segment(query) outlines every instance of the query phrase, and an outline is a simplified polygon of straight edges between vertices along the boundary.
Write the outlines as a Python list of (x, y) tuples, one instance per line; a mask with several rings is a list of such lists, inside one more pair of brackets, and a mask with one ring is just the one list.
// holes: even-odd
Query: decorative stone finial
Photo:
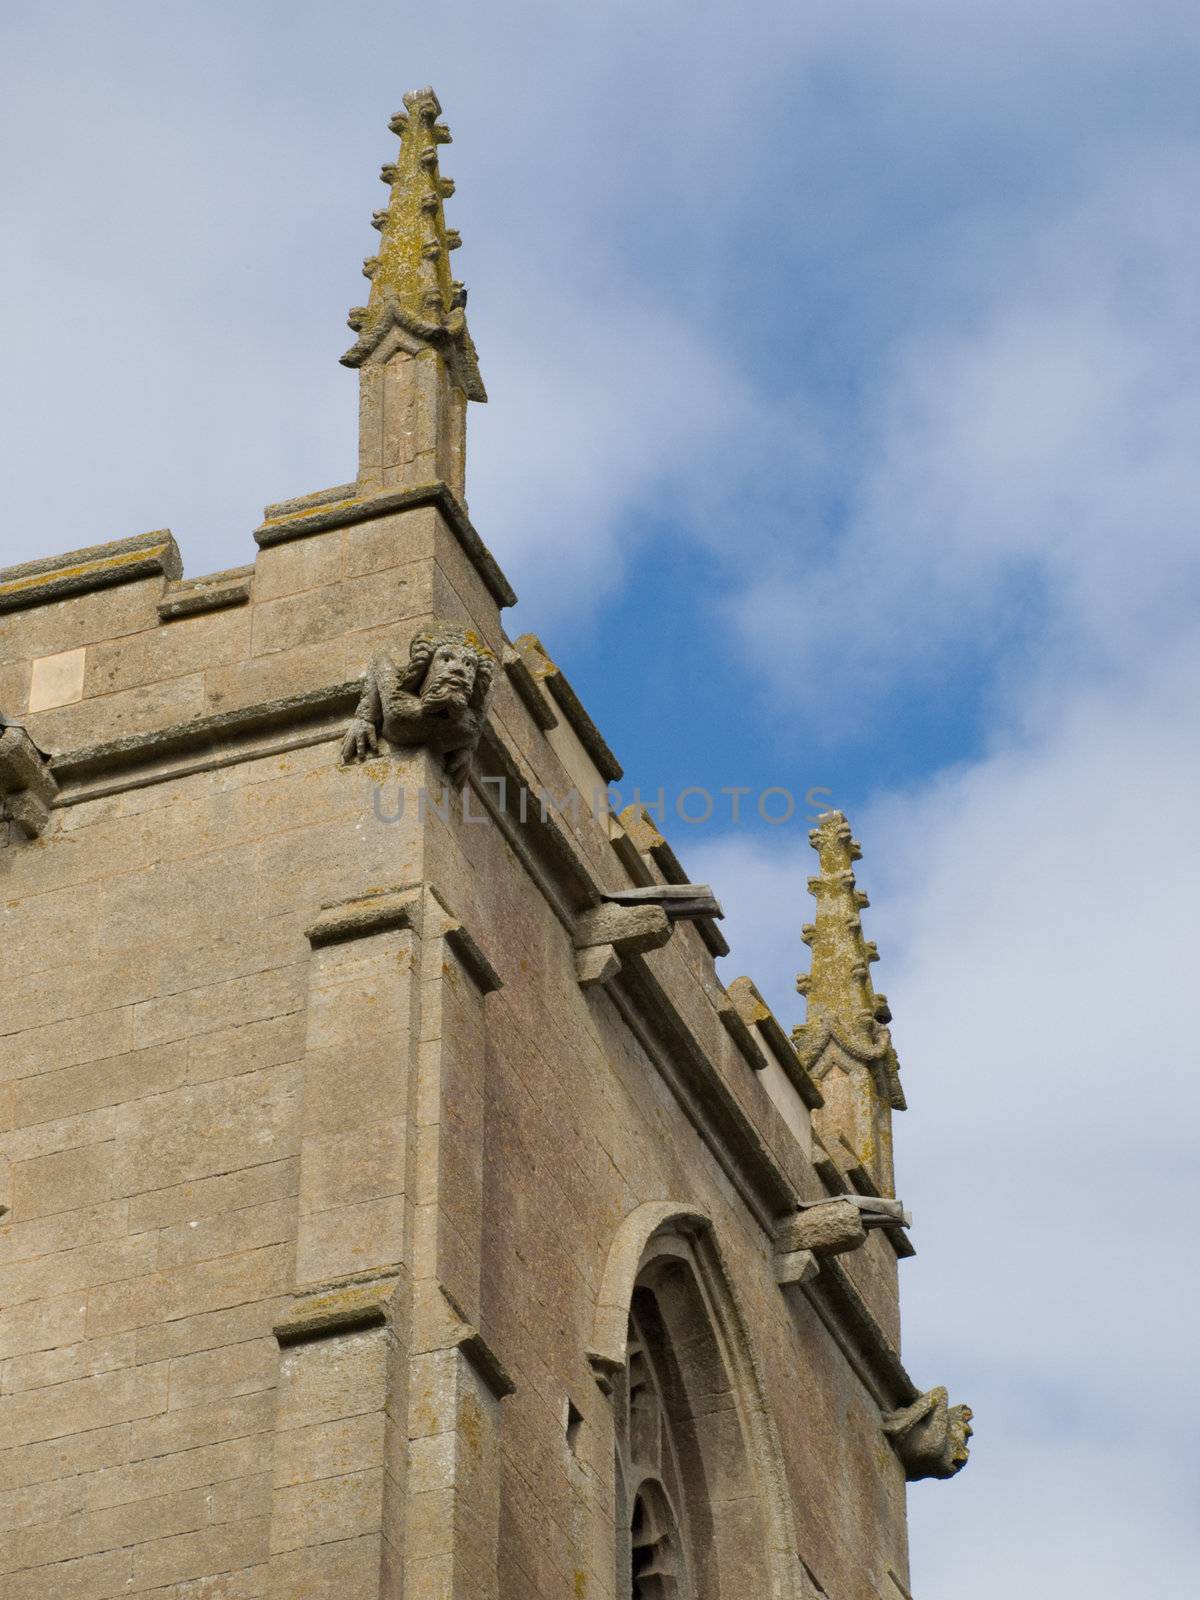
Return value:
[(970, 1425), (973, 1413), (967, 1405), (948, 1406), (948, 1389), (939, 1386), (922, 1395), (908, 1407), (885, 1416), (882, 1425), (904, 1467), (907, 1481), (916, 1481), (927, 1478), (945, 1479), (954, 1476), (967, 1462), (969, 1455), (968, 1441), (974, 1431)]
[(891, 1015), (884, 995), (875, 993), (869, 967), (879, 956), (874, 944), (864, 939), (860, 913), (869, 903), (867, 895), (857, 887), (853, 866), (862, 851), (841, 811), (826, 812), (808, 836), (819, 858), (820, 872), (807, 882), (817, 904), (815, 921), (802, 929), (802, 939), (812, 950), (811, 971), (797, 978), (797, 990), (807, 998), (807, 1021), (792, 1034), (804, 1067), (820, 1082), (827, 1103), (813, 1118), (827, 1147), (848, 1157), (848, 1169), (866, 1173), (879, 1193), (892, 1193), (889, 1110), (906, 1106), (887, 1023)]
[(387, 360), (398, 344), (412, 351), (414, 344), (432, 346), (444, 357), (453, 383), (471, 400), (487, 400), (465, 316), (466, 290), (450, 273), (449, 254), (462, 243), (456, 230), (446, 228), (443, 203), (454, 191), (454, 183), (440, 175), (437, 146), (451, 141), (450, 130), (437, 120), (442, 108), (431, 87), (404, 95), (406, 111), (392, 117), (389, 126), (400, 138), (399, 158), (381, 169), (381, 178), (390, 187), (388, 205), (373, 216), (381, 237), (377, 254), (366, 259), (363, 270), (371, 282), (367, 306), (352, 309), (348, 322), (359, 338), (340, 360), (346, 365), (358, 368), (371, 361)]

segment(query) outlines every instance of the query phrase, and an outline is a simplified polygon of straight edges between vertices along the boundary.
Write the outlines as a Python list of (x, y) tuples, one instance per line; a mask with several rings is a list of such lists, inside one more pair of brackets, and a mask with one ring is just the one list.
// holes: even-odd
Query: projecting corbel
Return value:
[(620, 969), (622, 957), (658, 948), (667, 943), (671, 935), (672, 927), (665, 910), (655, 904), (625, 904), (607, 902), (582, 913), (576, 922), (573, 935), (576, 952), (577, 979), (584, 988), (608, 982)]
[(630, 907), (654, 905), (662, 908), (671, 922), (683, 920), (722, 919), (723, 911), (710, 886), (706, 884), (672, 883), (602, 893), (602, 899), (611, 904)]
[(58, 786), (46, 760), (22, 726), (6, 723), (0, 716), (0, 816), (11, 820), (26, 838), (38, 837), (45, 828)]
[(875, 1227), (908, 1227), (912, 1220), (900, 1201), (856, 1194), (844, 1194), (815, 1201), (799, 1201), (797, 1213), (784, 1218), (777, 1228), (775, 1244), (776, 1279), (782, 1284), (801, 1283), (816, 1275), (824, 1258), (858, 1249), (865, 1243), (868, 1229)]

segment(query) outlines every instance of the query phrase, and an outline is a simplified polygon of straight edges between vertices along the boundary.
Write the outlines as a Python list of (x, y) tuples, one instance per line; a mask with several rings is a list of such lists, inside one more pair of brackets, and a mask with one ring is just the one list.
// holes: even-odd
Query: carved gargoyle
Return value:
[(386, 652), (376, 656), (365, 674), (363, 693), (342, 745), (343, 761), (362, 760), (379, 749), (379, 736), (400, 747), (427, 746), (441, 756), (450, 781), (460, 789), (465, 781), (483, 726), (495, 668), (495, 658), (472, 630), (440, 621), (418, 631), (411, 642), (407, 664), (401, 669)]
[(968, 1440), (972, 1435), (970, 1407), (965, 1405), (949, 1406), (947, 1388), (939, 1386), (922, 1395), (908, 1407), (885, 1416), (882, 1425), (901, 1461), (908, 1481), (930, 1478), (944, 1479), (954, 1476), (966, 1464), (969, 1454)]

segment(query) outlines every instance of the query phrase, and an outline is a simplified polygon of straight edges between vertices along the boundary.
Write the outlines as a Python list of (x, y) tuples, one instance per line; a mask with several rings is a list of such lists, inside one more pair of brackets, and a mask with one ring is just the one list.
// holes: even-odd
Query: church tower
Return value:
[(694, 882), (646, 812), (607, 803), (622, 769), (564, 672), (533, 633), (510, 640), (501, 616), (517, 597), (466, 512), (466, 409), (485, 397), (445, 218), (440, 105), (429, 88), (405, 97), (365, 305), (350, 312), (360, 390), (360, 456), (355, 481), (267, 506), (248, 565), (190, 578), (166, 529), (0, 571), (0, 973), (0, 1593), (24, 1600), (907, 1600), (906, 1481), (953, 1475), (965, 1461), (970, 1412), (912, 1381), (899, 1357), (898, 1262), (913, 1250), (893, 1175), (891, 1115), (904, 1104), (885, 1000), (872, 989), (849, 824), (832, 812), (818, 825), (807, 1021), (790, 1036), (749, 977), (723, 983), (719, 900)]

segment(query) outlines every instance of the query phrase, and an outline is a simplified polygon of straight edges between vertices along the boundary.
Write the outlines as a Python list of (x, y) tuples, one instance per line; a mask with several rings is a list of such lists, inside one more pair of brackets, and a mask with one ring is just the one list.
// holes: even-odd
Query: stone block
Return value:
[(53, 1590), (48, 1589), (49, 1577), (45, 1566), (10, 1574), (5, 1578), (5, 1600), (47, 1600), (52, 1593), (54, 1600), (108, 1600), (128, 1593), (131, 1569), (131, 1554), (125, 1550), (113, 1550), (101, 1554), (62, 1560), (53, 1570)]
[(27, 1490), (37, 1484), (65, 1482), (82, 1474), (92, 1474), (125, 1461), (129, 1447), (130, 1424), (123, 1423), (22, 1446), (0, 1449), (0, 1491)]
[(396, 623), (432, 612), (431, 572), (426, 564), (415, 564), (383, 573), (345, 580), (254, 606), (252, 655), (260, 656), (312, 645), (323, 640), (340, 640), (357, 631)]
[(405, 1222), (405, 1201), (401, 1194), (310, 1214), (301, 1219), (297, 1235), (295, 1273), (299, 1285), (319, 1283), (333, 1278), (361, 1273), (400, 1263), (404, 1260)]
[(0, 1302), (9, 1307), (111, 1283), (124, 1282), (144, 1274), (152, 1268), (155, 1245), (153, 1236), (140, 1235), (60, 1251), (0, 1268)]
[(105, 1467), (79, 1480), (85, 1507), (94, 1510), (140, 1501), (168, 1491), (177, 1492), (235, 1481), (268, 1471), (271, 1457), (271, 1440), (266, 1432), (227, 1440), (220, 1443)]
[(281, 1432), (276, 1442), (275, 1481), (279, 1487), (363, 1472), (381, 1466), (384, 1449), (385, 1415), (381, 1409), (310, 1426), (302, 1426)]
[(242, 607), (209, 612), (183, 618), (166, 627), (159, 623), (142, 633), (98, 642), (87, 650), (87, 671), (83, 686), (86, 696), (102, 696), (193, 674), (224, 664), (244, 660), (250, 653), (251, 607)]
[(84, 647), (53, 655), (35, 658), (32, 663), (28, 703), (28, 712), (35, 713), (77, 702), (83, 696), (86, 654)]
[(267, 1470), (247, 1477), (218, 1483), (208, 1490), (209, 1521), (214, 1524), (240, 1522), (249, 1519), (269, 1519), (272, 1511), (272, 1474)]
[(235, 1572), (226, 1572), (219, 1575), (142, 1592), (137, 1600), (266, 1600), (269, 1568), (263, 1564)]
[(41, 1300), (19, 1310), (10, 1306), (0, 1311), (0, 1359), (10, 1359), (31, 1351), (51, 1349), (73, 1343), (83, 1336), (86, 1305), (77, 1291)]
[(273, 1388), (277, 1380), (279, 1356), (278, 1347), (273, 1335), (210, 1351), (199, 1352), (173, 1360), (170, 1367), (170, 1394), (172, 1407), (186, 1407), (220, 1399), (232, 1398)]
[(267, 1556), (268, 1518), (226, 1524), (136, 1546), (133, 1551), (133, 1581), (130, 1592), (178, 1583), (220, 1571), (264, 1562)]
[(118, 1192), (129, 1196), (179, 1183), (180, 1179), (198, 1179), (289, 1157), (298, 1149), (300, 1075), (297, 1066), (285, 1066), (189, 1086), (120, 1108), (116, 1154)]
[(204, 674), (193, 673), (185, 676), (31, 713), (27, 717), (28, 732), (40, 748), (53, 755), (179, 724), (201, 715), (204, 709)]
[(299, 1165), (297, 1157), (253, 1163), (241, 1169), (136, 1194), (128, 1202), (129, 1232), (134, 1234), (257, 1206), (265, 1205), (298, 1193)]
[(382, 1410), (386, 1396), (387, 1342), (381, 1329), (374, 1329), (291, 1347), (284, 1352), (280, 1370), (279, 1425), (281, 1429), (302, 1427)]
[(256, 1301), (191, 1317), (174, 1319), (137, 1330), (137, 1361), (141, 1363), (185, 1356), (197, 1352), (216, 1352), (227, 1347), (266, 1337), (271, 1332), (287, 1302), (282, 1298)]
[(574, 939), (577, 949), (592, 947), (610, 947), (619, 955), (632, 954), (659, 948), (669, 940), (672, 930), (666, 912), (659, 906), (627, 906), (605, 903), (582, 914), (576, 921)]
[(231, 1210), (203, 1219), (194, 1218), (160, 1232), (157, 1259), (160, 1270), (242, 1253), (290, 1239), (295, 1232), (295, 1206), (291, 1198)]
[(406, 1127), (403, 1116), (382, 1120), (340, 1131), (311, 1135), (304, 1140), (301, 1164), (300, 1212), (302, 1216), (403, 1193)]
[(304, 1002), (305, 966), (298, 962), (294, 965), (204, 985), (146, 1000), (133, 1009), (133, 1045), (140, 1048), (292, 1013), (301, 1009)]
[(27, 1028), (20, 1032), (0, 1037), (0, 1078), (16, 1079), (123, 1054), (131, 1048), (133, 1041), (133, 1016), (130, 1007), (110, 1010), (99, 1009), (87, 1016), (70, 1017), (38, 1027)]
[(323, 589), (335, 584), (344, 576), (362, 575), (344, 572), (343, 553), (344, 530), (337, 528), (327, 533), (271, 545), (261, 549), (256, 557), (254, 581), (255, 600), (258, 605), (315, 589)]
[(270, 1560), (268, 1594), (271, 1600), (349, 1600), (350, 1596), (373, 1596), (381, 1593), (380, 1584), (382, 1553), (380, 1536), (375, 1534), (314, 1547), (303, 1547), (272, 1555)]
[(93, 1205), (110, 1197), (113, 1178), (113, 1142), (107, 1142), (53, 1153), (14, 1164), (12, 1176), (13, 1211), (15, 1218), (22, 1221), (53, 1213)]
[(832, 1255), (858, 1249), (865, 1243), (867, 1237), (859, 1208), (853, 1204), (836, 1200), (814, 1205), (785, 1220), (777, 1230), (777, 1249), (783, 1252), (810, 1251), (820, 1255)]
[(55, 1525), (23, 1529), (0, 1536), (0, 1573), (11, 1573), (23, 1568), (39, 1568), (47, 1585), (54, 1582), (52, 1566), (59, 1561), (158, 1540), (197, 1529), (206, 1522), (205, 1494), (200, 1489), (182, 1493), (159, 1495), (131, 1503), (81, 1515)]
[(19, 1127), (56, 1120), (166, 1092), (182, 1084), (187, 1067), (187, 1047), (174, 1044), (107, 1058), (21, 1080), (14, 1088), (12, 1124)]
[(167, 1410), (135, 1421), (128, 1438), (128, 1460), (136, 1462), (270, 1432), (274, 1421), (275, 1399), (273, 1393), (264, 1391), (230, 1400), (207, 1402), (197, 1406)]
[(275, 1489), (271, 1517), (271, 1553), (356, 1538), (379, 1531), (382, 1514), (383, 1480), (382, 1467), (292, 1484)]
[(203, 1082), (299, 1060), (303, 1053), (304, 1017), (301, 1011), (194, 1037), (187, 1041), (186, 1079), (190, 1082)]
[(55, 1385), (137, 1364), (136, 1340), (133, 1334), (122, 1334), (103, 1339), (89, 1339), (13, 1358), (6, 1362), (3, 1373), (3, 1393), (12, 1393)]
[(141, 1368), (125, 1369), (18, 1395), (0, 1397), (0, 1434), (13, 1446), (57, 1438), (65, 1434), (86, 1432), (119, 1422), (150, 1417), (167, 1410), (168, 1374), (166, 1363)]

